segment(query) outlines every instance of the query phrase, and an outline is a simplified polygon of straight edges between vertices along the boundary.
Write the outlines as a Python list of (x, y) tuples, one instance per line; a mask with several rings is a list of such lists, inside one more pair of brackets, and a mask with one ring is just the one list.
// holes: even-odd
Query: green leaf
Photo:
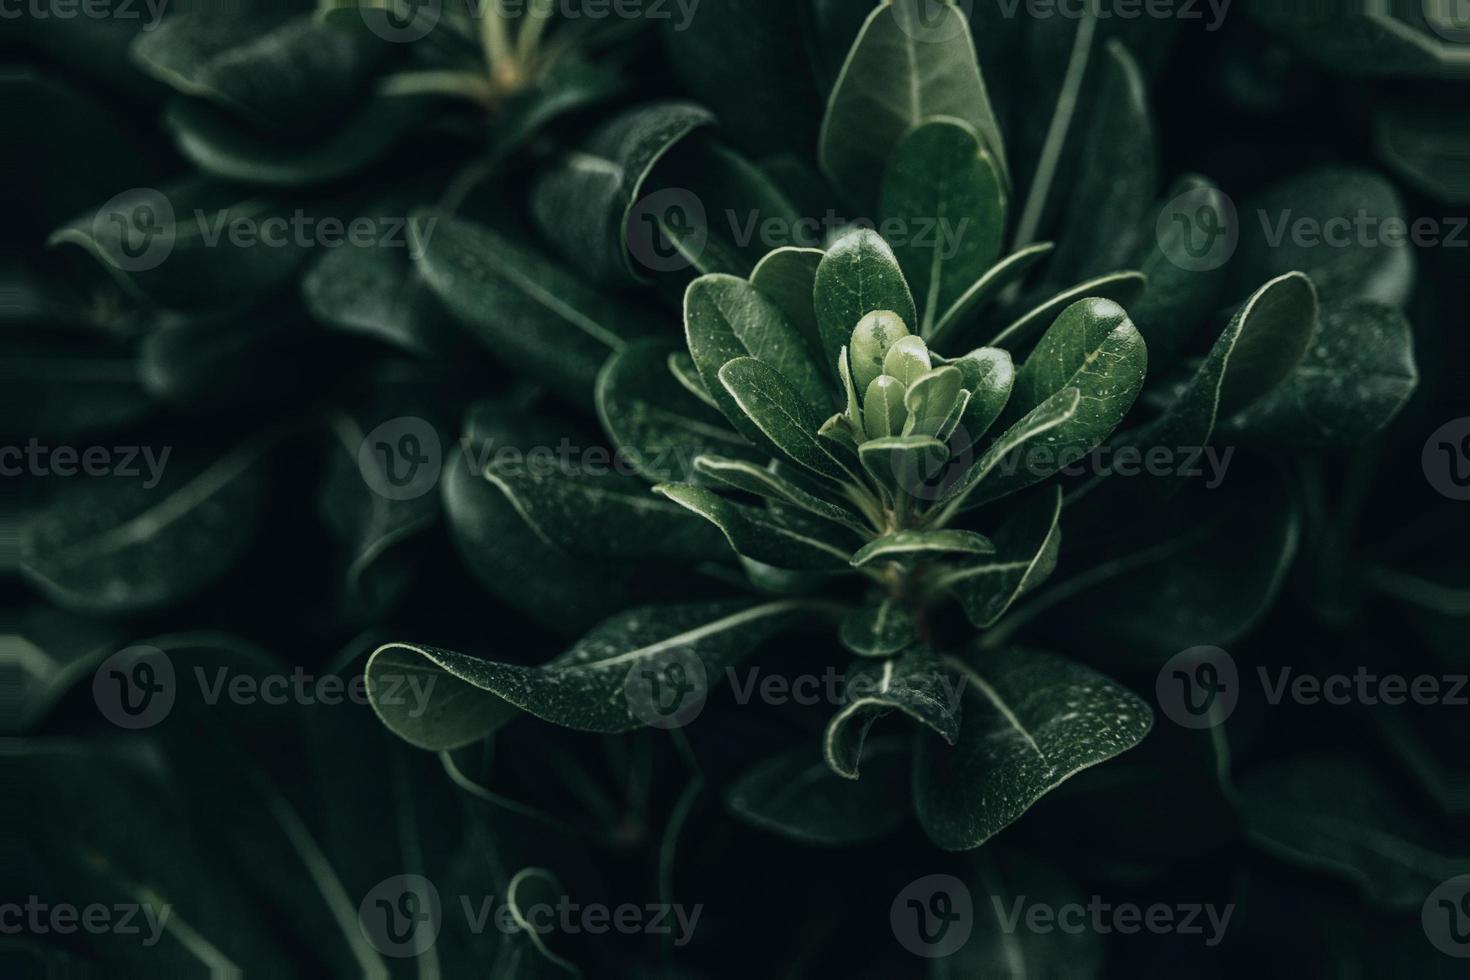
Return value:
[(1249, 839), (1260, 848), (1284, 860), (1348, 881), (1373, 905), (1400, 912), (1417, 911), (1438, 883), (1470, 872), (1470, 860), (1460, 856), (1452, 841), (1438, 839), (1433, 825), (1403, 803), (1374, 771), (1357, 759), (1290, 759), (1244, 777), (1240, 784), (1238, 802)]
[(669, 345), (655, 340), (632, 342), (609, 358), (599, 374), (594, 395), (601, 425), (619, 451), (620, 459), (649, 481), (700, 482), (692, 461), (703, 452), (766, 462), (767, 455), (754, 449), (746, 439), (729, 428), (725, 418), (688, 392), (668, 371)]
[(956, 415), (961, 397), (963, 376), (957, 368), (950, 366), (940, 366), (911, 381), (903, 399), (907, 415), (903, 434), (933, 435), (942, 437), (944, 428)]
[(844, 647), (856, 655), (866, 657), (887, 657), (905, 650), (920, 639), (919, 627), (912, 615), (897, 602), (886, 598), (878, 602), (864, 604), (844, 617), (840, 627), (839, 638)]
[(1139, 743), (1152, 727), (1152, 713), (1142, 699), (1093, 670), (1053, 655), (1018, 649), (988, 650), (983, 658), (949, 658), (947, 662), (963, 676), (967, 698), (958, 743), (950, 748), (934, 735), (920, 739), (912, 776), (918, 819), (932, 840), (947, 851), (977, 848), (1022, 815), (1032, 804), (1077, 772), (1116, 756)]
[(139, 34), (131, 51), (137, 66), (182, 94), (225, 108), (264, 130), (303, 130), (338, 120), (355, 103), (392, 48), (366, 30), (344, 31), (305, 15), (282, 20), (218, 16), (200, 11), (182, 12)]
[(670, 372), (685, 390), (710, 407), (718, 410), (718, 404), (705, 386), (691, 357), (685, 350), (671, 351), (666, 362)]
[(1338, 303), (1359, 299), (1396, 307), (1406, 305), (1417, 277), (1414, 251), (1409, 242), (1410, 219), (1398, 191), (1379, 174), (1350, 168), (1326, 167), (1275, 184), (1241, 204), (1240, 213), (1253, 219), (1242, 221), (1239, 245), (1232, 263), (1226, 298), (1245, 295), (1261, 282), (1292, 271), (1302, 271), (1312, 278), (1323, 303)]
[(949, 455), (948, 446), (931, 436), (894, 436), (870, 439), (859, 447), (859, 455), (863, 468), (882, 485), (897, 493), (922, 497), (930, 480), (942, 472)]
[(874, 741), (867, 752), (867, 774), (860, 780), (850, 780), (837, 776), (809, 745), (802, 745), (762, 762), (738, 777), (726, 791), (725, 802), (734, 815), (762, 829), (806, 844), (837, 846), (858, 844), (888, 835), (902, 823), (906, 811), (893, 803), (901, 797), (903, 776), (910, 754), (907, 739), (887, 738)]
[(997, 548), (989, 539), (973, 531), (957, 529), (926, 530), (906, 530), (891, 532), (869, 542), (852, 557), (852, 564), (857, 568), (877, 561), (894, 561), (910, 564), (933, 556), (956, 555), (994, 554)]
[(1227, 423), (1232, 434), (1254, 441), (1304, 448), (1355, 446), (1386, 427), (1406, 404), (1418, 383), (1412, 327), (1398, 310), (1372, 303), (1358, 302), (1324, 308), (1314, 342), (1283, 383)]
[(1074, 595), (1047, 618), (1060, 629), (1071, 623), (1086, 623), (1088, 642), (1105, 645), (1113, 657), (1155, 668), (1175, 652), (1198, 645), (1228, 646), (1254, 626), (1273, 604), (1295, 559), (1301, 535), (1299, 510), (1281, 476), (1270, 470), (1257, 478), (1247, 472), (1212, 489), (1196, 479), (1164, 509), (1148, 506), (1154, 522), (1139, 525), (1125, 548), (1114, 548), (1107, 560), (1088, 567), (1057, 587)]
[(1065, 229), (1050, 273), (1063, 281), (1098, 274), (1118, 266), (1133, 248), (1130, 235), (1152, 203), (1158, 188), (1156, 139), (1148, 101), (1147, 84), (1132, 54), (1116, 38), (1106, 43), (1099, 93), (1089, 115), (1087, 131), (1080, 149), (1082, 163), (1072, 187)]
[[(454, 358), (473, 349), (466, 333), (451, 320), (424, 281), (407, 248), (390, 247), (380, 242), (367, 244), (350, 241), (328, 250), (308, 268), (301, 281), (302, 299), (314, 319), (333, 328), (374, 337), (418, 356), (437, 355)], [(375, 219), (391, 220), (407, 202), (388, 198), (373, 209)]]
[(225, 180), (278, 187), (291, 187), (320, 183), (357, 173), (377, 160), (429, 113), (441, 109), (442, 103), (432, 97), (377, 93), (322, 137), (300, 146), (284, 145), (245, 126), (231, 113), (205, 102), (179, 98), (167, 107), (163, 120), (181, 154), (204, 172)]
[(1147, 288), (1127, 306), (1149, 347), (1150, 361), (1156, 370), (1173, 361), (1202, 322), (1214, 312), (1227, 272), (1225, 249), (1232, 243), (1225, 236), (1234, 218), (1234, 205), (1223, 191), (1206, 177), (1187, 173), (1176, 180), (1141, 224), (1138, 247), (1123, 265), (1140, 270), (1147, 280)]
[(726, 363), (718, 372), (718, 380), (740, 411), (768, 441), (787, 457), (815, 473), (840, 481), (847, 475), (844, 466), (816, 439), (820, 422), (803, 396), (782, 374), (764, 362), (752, 357), (740, 357)]
[(18, 550), (21, 575), (58, 605), (68, 609), (112, 613), (140, 611), (170, 605), (191, 595), (228, 573), (254, 541), (265, 492), (261, 444), (248, 442), (209, 460), (188, 460), (152, 448), (136, 462), (139, 478), (71, 482), (42, 509), (30, 515), (19, 529)]
[(742, 460), (734, 460), (716, 456), (699, 456), (694, 464), (696, 470), (736, 489), (782, 502), (843, 526), (861, 534), (871, 533), (871, 529), (858, 515), (844, 506), (828, 501), (800, 487), (768, 468)]
[(805, 341), (776, 305), (748, 282), (729, 275), (705, 275), (691, 283), (684, 297), (684, 318), (687, 346), (704, 384), (732, 424), (758, 446), (772, 447), (760, 429), (748, 422), (737, 401), (720, 382), (720, 371), (729, 361), (747, 357), (758, 359), (792, 385), (810, 411), (832, 404), (833, 397), (825, 371), (811, 358)]
[(786, 246), (769, 251), (757, 264), (750, 277), (751, 282), (761, 294), (769, 298), (806, 341), (809, 355), (820, 364), (829, 377), (831, 368), (826, 357), (818, 327), (813, 301), (817, 270), (825, 253), (821, 249)]
[(720, 557), (725, 550), (718, 532), (677, 505), (657, 497), (643, 480), (608, 469), (602, 472), (535, 463), (518, 453), (514, 458), (495, 457), (486, 465), (483, 476), (502, 491), (536, 533), (550, 544), (574, 555), (614, 558), (647, 558), (691, 563)]
[(915, 335), (899, 337), (889, 349), (884, 358), (882, 374), (895, 378), (906, 390), (920, 377), (931, 370), (932, 365), (927, 347), (922, 339)]
[(905, 387), (899, 380), (883, 373), (869, 384), (864, 395), (862, 416), (866, 435), (869, 440), (883, 439), (901, 434), (907, 418), (907, 411), (904, 405)]
[(981, 76), (969, 27), (959, 10), (945, 4), (941, 11), (922, 9), (921, 0), (896, 0), (871, 12), (849, 54), (830, 96), (819, 137), (819, 157), (822, 168), (837, 189), (855, 204), (864, 207), (876, 199), (883, 173), (905, 135), (933, 117), (955, 117), (971, 126), (997, 165), (1002, 181), (1008, 183), (1003, 140)]
[(445, 516), (456, 552), (479, 584), (511, 605), (531, 615), (540, 624), (560, 633), (580, 631), (633, 603), (649, 601), (655, 594), (648, 567), (630, 562), (601, 562), (574, 557), (547, 543), (522, 518), (505, 494), (483, 477), (469, 461), (496, 445), (526, 447), (558, 445), (567, 432), (552, 424), (524, 418), (512, 408), (494, 403), (483, 403), (472, 408), (462, 445), (446, 455), (441, 484)]
[[(959, 511), (999, 497), (1042, 479), (1064, 463), (1051, 447), (1056, 443), (1053, 433), (1061, 432), (1077, 417), (1081, 396), (1076, 388), (1063, 388), (1005, 431), (985, 452), (940, 498), (942, 505), (931, 519), (934, 526), (943, 526)], [(1040, 460), (1029, 458), (1034, 443), (1041, 446)], [(977, 494), (976, 489), (983, 486), (985, 490)], [(990, 479), (992, 473), (998, 473), (995, 479)]]
[(564, 396), (584, 400), (609, 353), (615, 352), (631, 339), (648, 333), (650, 328), (638, 315), (624, 311), (585, 285), (582, 279), (519, 242), (472, 222), (442, 214), (421, 212), (409, 222), (421, 275), (438, 300), (497, 358), (554, 385)]
[(879, 213), (885, 223), (895, 223), (906, 230), (902, 242), (895, 242), (894, 251), (906, 277), (918, 292), (919, 319), (915, 331), (928, 338), (943, 315), (992, 268), (1000, 254), (1006, 225), (1006, 202), (1003, 184), (991, 155), (982, 147), (979, 136), (965, 123), (951, 118), (926, 121), (903, 137), (884, 176)]
[(310, 246), (295, 235), (277, 246), (263, 247), (262, 229), (315, 215), (310, 209), (292, 208), (272, 198), (242, 198), (237, 187), (206, 178), (192, 177), (153, 188), (137, 187), (109, 200), (99, 210), (86, 213), (50, 235), (49, 246), (75, 245), (95, 260), (130, 296), (178, 311), (230, 307), (257, 303), (289, 282), (310, 253)]
[[(388, 727), (411, 744), (435, 750), (456, 748), (484, 738), (524, 711), (549, 722), (582, 731), (615, 733), (631, 731), (651, 723), (639, 714), (640, 706), (627, 690), (646, 670), (657, 673), (679, 667), (691, 673), (682, 680), (695, 685), (695, 697), (702, 697), (724, 673), (772, 635), (799, 619), (803, 603), (794, 600), (755, 605), (742, 601), (721, 600), (643, 607), (623, 611), (598, 625), (563, 654), (536, 667), (492, 661), (427, 646), (403, 643), (385, 644), (374, 653), (367, 667), (368, 694), (375, 711)], [(421, 683), (415, 690), (428, 692), (423, 703), (402, 693), (413, 678), (433, 678), (432, 686)]]
[(1033, 307), (998, 333), (988, 342), (987, 346), (1002, 347), (1017, 353), (1037, 330), (1052, 323), (1069, 308), (1088, 298), (1106, 299), (1126, 308), (1145, 291), (1146, 280), (1142, 273), (1130, 270), (1105, 274), (1067, 289)]
[(687, 18), (670, 17), (663, 22), (664, 46), (675, 71), (696, 100), (714, 109), (722, 127), (737, 144), (762, 154), (797, 148), (808, 153), (817, 135), (821, 105), (811, 73), (805, 70), (808, 55), (803, 31), (796, 29), (796, 11), (781, 3), (745, 2), (709, 8)]
[(0, 430), (21, 442), (28, 438), (69, 438), (136, 422), (152, 413), (156, 406), (138, 379), (133, 345), (107, 342), (77, 343), (58, 338), (39, 337), (35, 340), (6, 341), (0, 361), (0, 385), (4, 386), (9, 404), (0, 423)]
[(733, 549), (739, 554), (778, 568), (794, 571), (836, 571), (849, 569), (849, 559), (855, 546), (844, 538), (845, 532), (815, 536), (807, 531), (790, 528), (765, 511), (732, 502), (707, 489), (683, 484), (663, 484), (653, 489), (714, 523), (725, 535)]
[(556, 244), (563, 256), (598, 283), (613, 284), (643, 278), (626, 248), (630, 222), (650, 172), (663, 156), (690, 133), (715, 122), (709, 111), (685, 102), (663, 102), (630, 109), (595, 131), (584, 146), (568, 154), (560, 165), (539, 177), (532, 192), (532, 207), (538, 225), (545, 236)]
[(1060, 549), (1061, 530), (1058, 523), (1062, 501), (1060, 487), (1029, 494), (994, 536), (994, 558), (982, 560), (949, 573), (940, 580), (961, 605), (972, 623), (981, 629), (994, 625), (1016, 600), (1045, 581), (1055, 569)]
[(1264, 285), (1237, 311), (1189, 382), (1163, 416), (1134, 433), (1124, 435), (1120, 441), (1127, 445), (1168, 447), (1175, 450), (1209, 445), (1219, 422), (1251, 406), (1274, 390), (1291, 374), (1317, 333), (1318, 313), (1316, 294), (1310, 279), (1300, 273), (1290, 273)]
[(927, 651), (911, 650), (901, 655), (878, 662), (854, 663), (845, 676), (843, 707), (828, 721), (823, 740), (824, 755), (833, 772), (847, 779), (858, 779), (863, 745), (869, 730), (879, 718), (892, 711), (898, 711), (931, 730), (952, 746), (960, 734), (962, 684), (952, 668), (939, 657)]
[(980, 439), (1003, 413), (1014, 385), (1015, 371), (1011, 355), (1000, 348), (979, 348), (948, 363), (961, 372), (963, 388), (972, 395), (963, 413), (960, 424), (963, 430), (963, 439), (972, 444)]
[[(910, 330), (917, 322), (914, 301), (895, 257), (886, 242), (872, 230), (861, 229), (846, 234), (831, 246), (819, 264), (814, 285), (814, 307), (826, 360), (834, 365), (841, 349), (852, 340), (853, 332), (863, 318), (874, 311), (886, 310), (897, 314)], [(854, 350), (854, 369), (858, 364), (859, 352)]]
[(1051, 253), (1054, 247), (1051, 243), (1044, 242), (1029, 245), (995, 264), (970, 286), (940, 315), (926, 339), (935, 347), (963, 347), (973, 342), (971, 335), (982, 326), (978, 319), (979, 312), (1006, 289), (1022, 282), (1025, 276), (1036, 263)]
[(884, 367), (889, 354), (900, 341), (909, 340), (918, 342), (920, 351), (926, 351), (921, 341), (910, 334), (907, 326), (897, 314), (886, 310), (879, 310), (867, 314), (858, 321), (851, 335), (850, 361), (839, 352), (838, 369), (849, 395), (849, 408), (851, 408), (853, 389), (865, 391), (879, 375), (890, 373)]
[(1046, 457), (1029, 461), (1026, 466), (992, 480), (986, 491), (989, 500), (1040, 481), (1091, 450), (1108, 437), (1131, 408), (1143, 384), (1147, 369), (1147, 352), (1145, 342), (1121, 306), (1107, 299), (1086, 299), (1071, 305), (1060, 315), (1016, 373), (1015, 386), (1003, 417), (1014, 419), (1031, 411), (1067, 388), (1075, 388), (1082, 398), (1075, 413), (1063, 424), (1045, 431), (1039, 451), (1034, 443), (1029, 451)]

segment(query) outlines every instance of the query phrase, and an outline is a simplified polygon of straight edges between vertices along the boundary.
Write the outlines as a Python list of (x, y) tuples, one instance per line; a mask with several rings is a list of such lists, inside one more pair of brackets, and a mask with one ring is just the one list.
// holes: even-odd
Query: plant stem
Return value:
[(513, 69), (515, 61), (506, 26), (506, 20), (502, 6), (501, 0), (481, 0), (484, 6), (481, 17), (481, 40), (487, 62), (493, 75), (508, 69)]

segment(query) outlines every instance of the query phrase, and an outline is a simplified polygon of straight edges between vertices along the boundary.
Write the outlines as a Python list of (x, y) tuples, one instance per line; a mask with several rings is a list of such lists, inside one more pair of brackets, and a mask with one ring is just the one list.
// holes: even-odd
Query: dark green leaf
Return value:
[(683, 484), (665, 484), (655, 487), (656, 491), (712, 522), (723, 531), (731, 546), (738, 554), (778, 568), (795, 571), (836, 571), (849, 569), (849, 559), (856, 546), (847, 534), (823, 522), (831, 530), (815, 535), (803, 529), (789, 528), (765, 511), (732, 502), (707, 489)]
[(758, 290), (775, 304), (806, 341), (810, 356), (821, 363), (824, 372), (829, 376), (833, 366), (828, 364), (818, 327), (813, 301), (817, 269), (825, 253), (821, 249), (786, 246), (769, 251), (757, 264), (749, 279)]
[(1297, 270), (1310, 275), (1324, 304), (1358, 299), (1402, 307), (1412, 293), (1417, 267), (1409, 237), (1410, 221), (1399, 193), (1384, 178), (1372, 172), (1328, 166), (1273, 185), (1241, 205), (1240, 243), (1231, 268), (1227, 298), (1245, 295), (1263, 281)]
[(1332, 874), (1353, 884), (1372, 904), (1402, 912), (1417, 911), (1435, 886), (1452, 877), (1470, 873), (1470, 860), (1457, 855), (1453, 842), (1437, 840), (1432, 826), (1403, 804), (1372, 770), (1359, 761), (1344, 759), (1303, 759), (1280, 763), (1241, 780), (1239, 802), (1248, 835), (1256, 845), (1286, 861)]
[(720, 372), (727, 362), (740, 358), (754, 357), (779, 374), (797, 391), (810, 412), (833, 402), (826, 372), (812, 359), (806, 342), (775, 304), (748, 282), (728, 275), (705, 275), (691, 283), (684, 299), (684, 319), (688, 348), (705, 386), (737, 429), (758, 446), (773, 446), (759, 428), (747, 422), (745, 413), (720, 381)]
[(688, 392), (668, 371), (669, 345), (653, 340), (630, 343), (610, 358), (599, 373), (595, 394), (601, 424), (618, 450), (620, 459), (649, 481), (700, 482), (703, 478), (693, 468), (694, 459), (705, 452), (766, 462), (768, 455), (755, 450), (745, 438), (730, 429), (724, 417)]
[(824, 755), (833, 772), (847, 779), (858, 779), (864, 741), (873, 723), (890, 711), (899, 711), (933, 731), (951, 745), (955, 744), (960, 732), (962, 683), (953, 669), (932, 653), (920, 650), (912, 651), (877, 662), (856, 663), (848, 671), (845, 679), (843, 708), (828, 722), (823, 739)]
[(1000, 254), (1006, 225), (1006, 198), (996, 164), (973, 129), (959, 120), (939, 119), (923, 123), (903, 137), (885, 174), (879, 211), (885, 223), (895, 223), (906, 231), (901, 242), (895, 242), (895, 253), (907, 279), (918, 293), (919, 319), (915, 331), (925, 337), (931, 336), (940, 320), (993, 266)]
[[(634, 693), (644, 670), (656, 674), (682, 667), (684, 683), (694, 685), (693, 695), (701, 700), (723, 675), (761, 643), (799, 618), (802, 602), (793, 600), (759, 605), (727, 600), (644, 607), (627, 610), (604, 621), (557, 658), (537, 667), (492, 661), (421, 645), (393, 643), (377, 649), (367, 667), (368, 692), (375, 710), (391, 730), (414, 745), (437, 750), (465, 746), (495, 731), (523, 711), (556, 724), (582, 731), (613, 733), (631, 731), (651, 723)], [(416, 686), (428, 696), (422, 703), (402, 693), (414, 678), (433, 681)]]
[(858, 781), (836, 776), (811, 745), (799, 746), (763, 762), (741, 775), (726, 791), (726, 803), (737, 816), (758, 827), (807, 844), (838, 846), (861, 843), (890, 834), (904, 820), (905, 810), (894, 801), (901, 798), (903, 774), (911, 753), (906, 739), (890, 738), (874, 741), (867, 754), (867, 774)]
[(1372, 303), (1352, 303), (1324, 308), (1315, 340), (1285, 382), (1229, 422), (1231, 432), (1254, 440), (1297, 447), (1316, 448), (1355, 445), (1384, 428), (1404, 406), (1418, 383), (1411, 326), (1399, 311)]
[(826, 500), (786, 479), (769, 468), (746, 461), (728, 459), (716, 456), (700, 456), (695, 459), (696, 470), (736, 489), (782, 502), (842, 525), (860, 534), (870, 533), (871, 529), (862, 520), (860, 516), (845, 506)]
[(1073, 184), (1066, 225), (1052, 268), (1052, 274), (1063, 281), (1095, 275), (1117, 267), (1134, 247), (1129, 237), (1157, 194), (1157, 153), (1146, 83), (1132, 55), (1116, 38), (1106, 44), (1099, 93), (1088, 120), (1088, 127), (1080, 152), (1083, 163)]
[(947, 574), (940, 581), (953, 594), (974, 626), (984, 628), (994, 625), (1016, 600), (1045, 581), (1055, 569), (1059, 553), (1061, 534), (1058, 522), (1061, 511), (1060, 487), (1030, 494), (994, 536), (994, 558), (982, 560)]
[(1033, 803), (1077, 772), (1116, 756), (1139, 743), (1152, 727), (1152, 713), (1144, 701), (1099, 673), (1054, 655), (1019, 649), (1005, 649), (947, 662), (962, 675), (967, 698), (958, 743), (951, 748), (933, 735), (921, 739), (915, 759), (913, 785), (919, 820), (932, 840), (945, 850), (966, 850), (980, 846), (1024, 813)]
[(847, 234), (833, 244), (819, 264), (814, 284), (814, 307), (826, 362), (835, 364), (842, 348), (850, 343), (854, 329), (865, 316), (875, 311), (886, 310), (897, 314), (911, 332), (917, 320), (914, 301), (893, 252), (880, 236), (871, 230), (861, 229)]
[(990, 540), (975, 532), (957, 529), (921, 531), (910, 530), (890, 532), (869, 542), (852, 557), (852, 564), (857, 568), (876, 561), (893, 561), (909, 563), (940, 555), (961, 555), (994, 554), (997, 548)]
[(925, 121), (942, 115), (962, 120), (972, 127), (997, 165), (1003, 182), (1008, 182), (1004, 144), (980, 72), (969, 27), (959, 10), (945, 4), (941, 11), (922, 7), (922, 0), (897, 0), (874, 9), (861, 29), (831, 93), (820, 134), (819, 153), (822, 168), (840, 192), (861, 207), (876, 199), (882, 175), (903, 137)]
[(491, 458), (482, 475), (503, 492), (535, 532), (548, 543), (574, 555), (614, 558), (646, 558), (691, 563), (721, 557), (725, 546), (715, 529), (674, 503), (659, 498), (645, 482), (607, 467), (578, 468), (533, 462), (534, 458), (517, 454), (511, 459)]
[(585, 398), (605, 359), (627, 341), (650, 330), (641, 318), (616, 306), (585, 285), (583, 280), (517, 241), (469, 221), (436, 213), (419, 213), (411, 222), (414, 247), (419, 251), (418, 267), (426, 283), (447, 309), (499, 359), (558, 386), (560, 393), (575, 399)]
[(141, 472), (137, 478), (82, 480), (69, 485), (21, 527), (18, 545), (22, 575), (60, 606), (72, 609), (105, 612), (125, 612), (165, 606), (187, 597), (227, 573), (253, 541), (265, 491), (260, 443), (240, 445), (210, 461), (175, 459), (170, 448), (153, 447), (134, 464)]
[(970, 336), (982, 326), (977, 318), (980, 311), (1008, 287), (1020, 284), (1027, 273), (1037, 262), (1051, 253), (1054, 247), (1051, 243), (1036, 243), (1023, 248), (995, 264), (977, 280), (939, 317), (927, 339), (936, 347), (962, 347), (975, 340)]
[(1130, 270), (1106, 274), (1067, 289), (1032, 308), (999, 332), (988, 342), (987, 346), (1002, 347), (1017, 354), (1036, 331), (1051, 324), (1069, 308), (1087, 298), (1103, 298), (1126, 308), (1145, 291), (1146, 280), (1142, 273)]
[(558, 167), (540, 177), (531, 196), (537, 224), (564, 256), (597, 282), (610, 284), (643, 278), (627, 248), (628, 227), (648, 175), (662, 156), (694, 130), (713, 124), (713, 116), (706, 110), (688, 103), (670, 102), (644, 106), (625, 112), (594, 132), (583, 147), (570, 153)]
[(885, 657), (901, 652), (919, 640), (919, 627), (913, 616), (898, 603), (890, 599), (884, 599), (875, 603), (867, 603), (847, 615), (841, 623), (839, 637), (844, 647), (856, 655), (866, 657)]
[(726, 363), (718, 372), (718, 380), (738, 408), (765, 439), (793, 461), (820, 475), (841, 481), (847, 473), (844, 467), (817, 438), (820, 422), (801, 392), (787, 381), (784, 375), (755, 357), (740, 357)]

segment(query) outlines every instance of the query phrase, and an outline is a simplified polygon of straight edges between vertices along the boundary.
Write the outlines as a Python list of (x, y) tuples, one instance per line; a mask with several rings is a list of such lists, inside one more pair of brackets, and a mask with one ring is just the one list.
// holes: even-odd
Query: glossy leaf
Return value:
[(765, 511), (728, 500), (707, 489), (688, 485), (663, 484), (655, 487), (656, 491), (708, 520), (719, 528), (737, 553), (775, 567), (795, 571), (830, 571), (847, 570), (850, 556), (856, 547), (834, 528), (818, 535), (803, 529), (791, 529)]
[(820, 336), (827, 362), (835, 364), (841, 349), (851, 341), (853, 332), (863, 318), (874, 311), (886, 310), (897, 314), (911, 332), (917, 321), (914, 301), (896, 258), (887, 243), (873, 231), (864, 229), (846, 234), (831, 246), (819, 264), (814, 284), (814, 305)]
[(859, 567), (878, 561), (894, 561), (908, 563), (945, 555), (995, 554), (997, 548), (990, 540), (975, 532), (957, 529), (922, 531), (895, 531), (874, 539), (853, 555), (852, 564)]
[(746, 281), (727, 275), (706, 275), (691, 283), (684, 297), (684, 324), (689, 351), (706, 387), (735, 427), (759, 446), (771, 446), (759, 428), (749, 423), (738, 403), (720, 381), (720, 371), (729, 361), (745, 357), (755, 358), (782, 375), (812, 412), (834, 400), (827, 380), (827, 372), (812, 360), (806, 342), (777, 306)]
[(961, 726), (961, 699), (963, 687), (958, 675), (939, 657), (930, 652), (916, 649), (880, 662), (857, 663), (850, 667), (844, 680), (844, 705), (828, 722), (823, 739), (824, 755), (833, 772), (847, 779), (858, 779), (865, 738), (873, 724), (885, 714), (897, 711), (931, 730), (951, 745), (955, 745)]
[(1019, 649), (1006, 649), (948, 661), (965, 679), (964, 720), (957, 743), (952, 748), (933, 735), (920, 739), (913, 770), (914, 796), (920, 823), (936, 845), (948, 850), (966, 850), (980, 846), (1023, 814), (1037, 800), (1080, 771), (1111, 758), (1137, 745), (1152, 727), (1152, 714), (1145, 701), (1093, 670), (1054, 655)]
[(585, 398), (605, 359), (631, 339), (649, 332), (649, 326), (638, 317), (611, 304), (576, 276), (519, 242), (469, 221), (440, 214), (417, 214), (410, 224), (420, 256), (418, 266), (425, 282), (447, 309), (497, 358), (558, 386), (568, 397)]
[(994, 161), (973, 129), (959, 120), (941, 119), (923, 123), (904, 136), (884, 176), (879, 212), (884, 222), (904, 229), (902, 240), (895, 243), (895, 255), (917, 295), (919, 317), (915, 331), (928, 338), (942, 317), (990, 270), (1000, 255), (1006, 224), (1006, 200), (1002, 181)]
[(1399, 311), (1371, 303), (1353, 303), (1324, 308), (1315, 340), (1283, 383), (1228, 422), (1231, 433), (1262, 442), (1306, 448), (1352, 446), (1386, 427), (1403, 408), (1418, 384), (1412, 327)]
[(767, 467), (745, 461), (713, 456), (699, 456), (694, 463), (697, 471), (736, 489), (779, 501), (846, 527), (860, 534), (869, 533), (871, 529), (849, 508), (823, 498), (799, 486)]
[(559, 248), (565, 258), (576, 262), (594, 281), (611, 284), (642, 278), (627, 248), (628, 227), (650, 171), (669, 150), (694, 131), (715, 121), (707, 110), (688, 103), (666, 101), (629, 110), (596, 130), (583, 146), (567, 156), (561, 164), (540, 177), (532, 193), (533, 210), (539, 227)]
[(845, 469), (816, 438), (820, 423), (800, 391), (786, 381), (784, 376), (765, 362), (752, 357), (741, 357), (728, 362), (718, 371), (718, 380), (740, 411), (759, 432), (788, 458), (817, 474), (840, 480), (845, 476)]
[(844, 617), (839, 630), (839, 638), (844, 647), (854, 654), (864, 657), (886, 657), (904, 650), (919, 640), (919, 627), (912, 615), (898, 603), (889, 598), (876, 602), (866, 603)]
[[(421, 645), (393, 642), (377, 649), (367, 667), (368, 692), (374, 708), (387, 726), (404, 739), (423, 748), (446, 749), (469, 744), (491, 733), (523, 711), (550, 722), (581, 731), (613, 733), (631, 731), (649, 723), (625, 691), (634, 670), (662, 671), (675, 665), (688, 669), (703, 668), (704, 678), (687, 678), (702, 693), (719, 681), (726, 668), (735, 665), (761, 643), (799, 617), (801, 602), (789, 601), (759, 605), (727, 600), (628, 609), (601, 623), (561, 655), (538, 667), (502, 663)], [(424, 705), (394, 694), (407, 676), (435, 679)]]
[(1029, 271), (1055, 249), (1051, 243), (1036, 243), (1019, 250), (996, 263), (962, 293), (947, 310), (942, 312), (926, 338), (936, 347), (963, 347), (975, 340), (974, 334), (981, 326), (977, 317), (984, 307), (1009, 287), (1020, 285)]
[(936, 116), (954, 117), (972, 126), (996, 164), (1003, 181), (1008, 181), (1003, 140), (980, 73), (971, 33), (958, 9), (924, 10), (920, 0), (897, 0), (874, 9), (861, 29), (831, 93), (820, 133), (819, 156), (823, 170), (840, 192), (860, 207), (875, 200), (884, 170), (903, 137), (915, 127)]
[(1015, 601), (1044, 582), (1055, 569), (1060, 549), (1061, 534), (1059, 524), (1062, 502), (1060, 488), (1040, 490), (1028, 496), (994, 535), (994, 557), (977, 561), (950, 572), (941, 579), (941, 584), (953, 594), (974, 626), (982, 628), (994, 625)]

